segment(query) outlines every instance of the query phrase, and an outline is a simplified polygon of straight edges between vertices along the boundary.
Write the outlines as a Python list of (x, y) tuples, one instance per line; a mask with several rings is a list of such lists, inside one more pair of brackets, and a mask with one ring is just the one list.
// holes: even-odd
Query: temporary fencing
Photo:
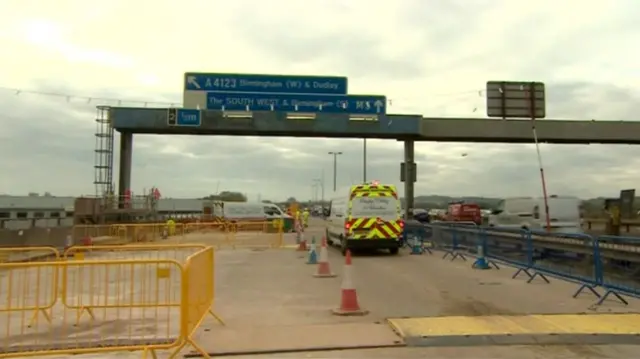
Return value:
[(214, 303), (214, 251), (212, 247), (201, 245), (145, 245), (74, 247), (68, 248), (59, 260), (0, 264), (0, 358), (57, 354), (63, 355), (120, 351), (138, 351), (155, 356), (156, 350), (172, 350), (172, 358), (187, 345), (191, 345), (204, 356), (209, 357), (194, 340), (194, 334), (209, 314), (222, 323), (212, 310)]
[(170, 226), (165, 223), (136, 223), (134, 224), (121, 224), (113, 225), (112, 235), (117, 236), (130, 242), (154, 242), (169, 237), (184, 237), (184, 224), (176, 223)]
[(281, 221), (246, 221), (248, 222), (200, 223), (190, 223), (185, 226), (185, 232), (189, 234), (189, 240), (196, 242), (203, 243), (221, 248), (225, 247), (236, 248), (243, 248), (260, 247), (275, 248), (282, 247), (284, 243), (283, 226)]
[[(12, 318), (17, 312), (21, 317), (23, 326), (31, 327), (38, 319), (40, 314), (47, 322), (51, 322), (50, 310), (55, 304), (57, 300), (56, 286), (58, 273), (56, 270), (46, 270), (38, 271), (36, 276), (27, 276), (24, 269), (15, 271), (5, 270), (11, 263), (24, 263), (48, 260), (58, 261), (61, 257), (59, 251), (52, 247), (6, 247), (0, 249), (0, 323), (5, 323), (5, 317)], [(14, 297), (13, 293), (18, 293), (18, 297)], [(0, 334), (2, 329), (0, 324)]]
[(602, 304), (608, 297), (613, 296), (623, 303), (628, 304), (624, 296), (640, 297), (640, 238), (616, 237), (595, 237), (580, 233), (551, 233), (521, 229), (488, 228), (456, 223), (434, 223), (425, 226), (431, 228), (433, 247), (445, 252), (443, 258), (466, 260), (467, 255), (481, 256), (491, 266), (499, 268), (498, 264), (504, 264), (518, 268), (513, 277), (526, 276), (528, 283), (537, 278), (549, 283), (548, 276), (576, 283), (581, 287), (572, 296), (576, 297), (586, 290), (598, 298), (596, 305)]
[(188, 223), (184, 225), (184, 230), (185, 234), (197, 233), (204, 234), (218, 233), (222, 233), (226, 231), (226, 222), (213, 221), (215, 222), (204, 222)]
[(74, 243), (79, 243), (83, 238), (88, 237), (94, 238), (95, 237), (101, 237), (116, 236), (113, 225), (75, 225), (72, 229), (72, 233), (71, 233)]
[(233, 247), (268, 247), (275, 248), (282, 247), (284, 244), (283, 230), (281, 225), (276, 225), (275, 227), (272, 221), (264, 221), (260, 222), (235, 222), (227, 225), (227, 235)]
[(79, 243), (86, 237), (94, 238), (99, 237), (110, 237), (119, 239), (120, 243), (128, 243), (151, 242), (157, 241), (164, 238), (176, 236), (177, 237), (184, 237), (184, 225), (179, 223), (174, 224), (169, 226), (165, 223), (135, 223), (133, 224), (92, 225), (77, 225), (73, 227), (72, 232), (74, 243)]
[[(36, 246), (31, 247), (27, 246), (25, 247), (0, 247), (0, 264), (10, 262), (24, 262), (57, 259), (61, 258), (60, 252), (56, 248), (43, 246), (38, 247)], [(0, 290), (0, 296), (3, 294)]]

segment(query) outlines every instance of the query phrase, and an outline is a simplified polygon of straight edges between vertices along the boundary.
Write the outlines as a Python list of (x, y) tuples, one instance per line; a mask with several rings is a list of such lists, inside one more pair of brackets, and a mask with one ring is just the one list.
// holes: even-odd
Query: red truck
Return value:
[(478, 225), (482, 225), (482, 214), (481, 209), (479, 205), (474, 203), (467, 203), (458, 202), (454, 203), (450, 203), (448, 207), (446, 218), (447, 221), (456, 222), (473, 222)]

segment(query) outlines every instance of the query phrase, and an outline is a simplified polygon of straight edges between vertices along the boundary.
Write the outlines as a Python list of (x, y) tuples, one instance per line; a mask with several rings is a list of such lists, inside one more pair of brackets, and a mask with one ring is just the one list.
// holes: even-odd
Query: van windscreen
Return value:
[(399, 215), (398, 212), (397, 199), (390, 197), (357, 197), (352, 200), (351, 213), (351, 217), (379, 217), (385, 220), (396, 220)]

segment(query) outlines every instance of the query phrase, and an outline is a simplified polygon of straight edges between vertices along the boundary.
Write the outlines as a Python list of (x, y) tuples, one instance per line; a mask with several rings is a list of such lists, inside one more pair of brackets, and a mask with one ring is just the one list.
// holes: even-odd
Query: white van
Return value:
[[(491, 211), (489, 218), (489, 227), (518, 228), (534, 230), (546, 230), (546, 218), (545, 207), (543, 198), (522, 197), (516, 198), (508, 198), (501, 201), (495, 209)], [(550, 226), (551, 232), (564, 233), (581, 233), (580, 206), (580, 199), (576, 197), (551, 195), (548, 199)]]
[(349, 249), (386, 249), (392, 254), (397, 254), (401, 245), (402, 235), (404, 224), (400, 209), (400, 202), (396, 187), (392, 185), (381, 185), (376, 183), (370, 184), (354, 185), (340, 197), (333, 199), (330, 204), (330, 211), (326, 221), (326, 237), (328, 242), (340, 246), (343, 255)]
[(237, 202), (224, 202), (223, 217), (229, 220), (261, 220), (277, 218), (286, 218), (290, 216), (284, 213), (277, 205), (269, 203), (259, 203)]

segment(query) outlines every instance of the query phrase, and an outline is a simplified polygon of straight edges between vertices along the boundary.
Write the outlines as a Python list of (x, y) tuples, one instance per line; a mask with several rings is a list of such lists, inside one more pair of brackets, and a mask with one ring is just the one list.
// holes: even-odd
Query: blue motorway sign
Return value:
[(322, 94), (341, 95), (347, 94), (347, 77), (339, 77), (302, 76), (286, 75), (231, 74), (215, 73), (185, 73), (185, 91), (206, 91), (229, 92), (270, 93)]
[(168, 110), (168, 124), (171, 126), (195, 126), (193, 127), (201, 126), (201, 121), (202, 117), (201, 115), (201, 111), (196, 109), (180, 109), (172, 108)]
[(309, 113), (313, 112), (363, 114), (386, 114), (386, 97), (374, 95), (346, 95), (342, 96), (330, 95), (316, 95), (312, 96), (306, 95), (229, 93), (224, 93), (208, 92), (207, 97), (207, 110), (241, 111), (268, 111), (301, 112)]

